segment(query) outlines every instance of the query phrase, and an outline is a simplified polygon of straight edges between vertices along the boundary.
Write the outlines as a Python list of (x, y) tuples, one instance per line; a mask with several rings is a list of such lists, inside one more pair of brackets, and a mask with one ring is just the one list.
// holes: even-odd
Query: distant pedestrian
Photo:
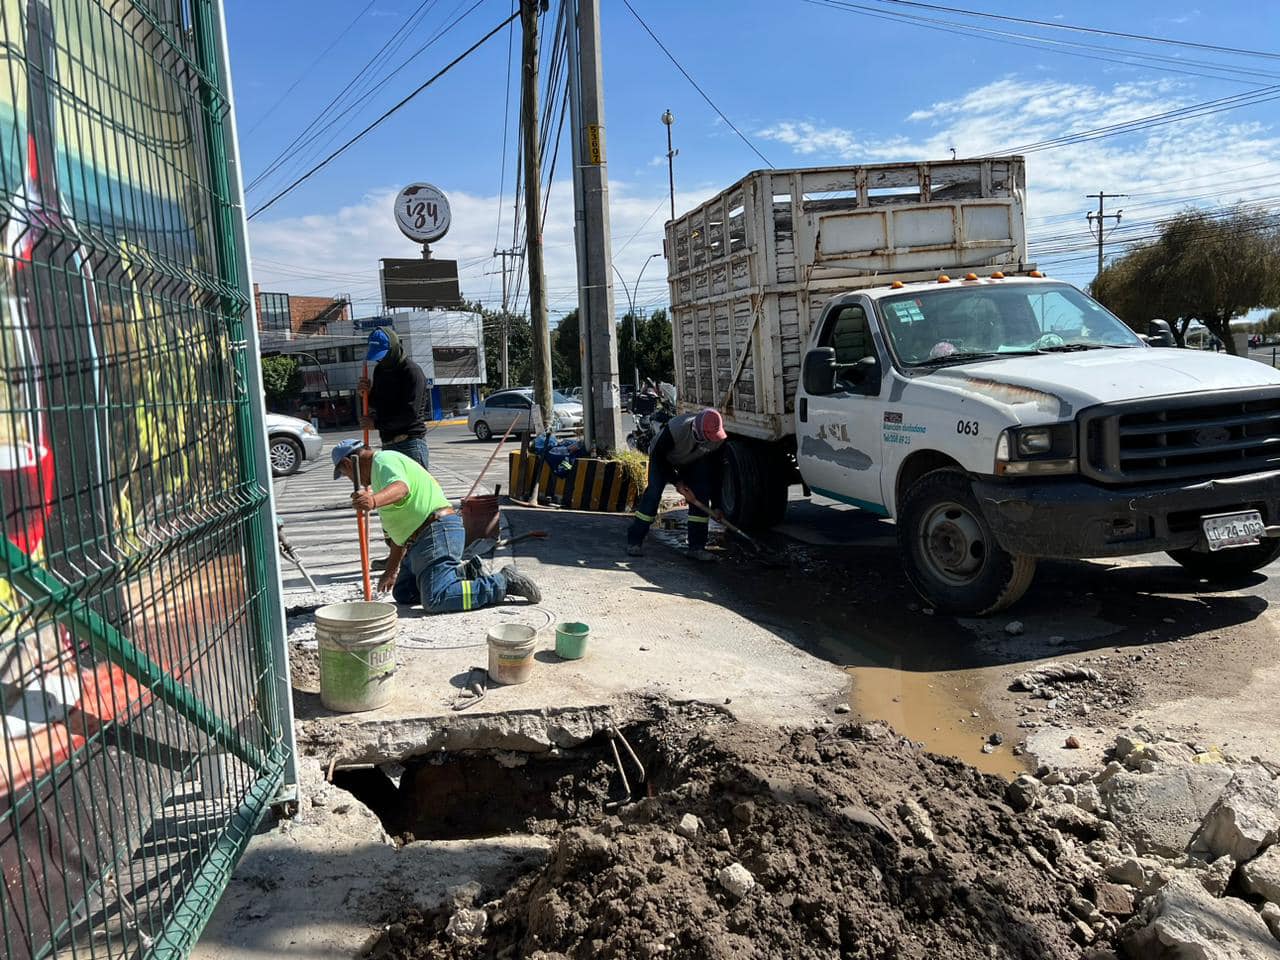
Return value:
[(510, 565), (490, 575), (470, 576), (462, 561), (465, 535), (461, 516), (455, 511), (432, 474), (405, 455), (392, 451), (375, 452), (357, 439), (342, 440), (333, 448), (334, 478), (354, 479), (357, 469), (363, 490), (351, 494), (353, 508), (364, 513), (377, 509), (384, 531), (392, 542), (391, 555), (378, 584), (379, 592), (391, 591), (396, 604), (419, 604), (430, 613), (466, 611), (499, 603), (509, 596), (521, 597), (538, 604), (542, 595), (533, 581)]
[[(688, 530), (688, 557), (698, 560), (715, 559), (706, 549), (708, 534), (708, 507), (719, 501), (723, 466), (723, 443), (727, 438), (721, 414), (716, 409), (705, 409), (698, 413), (679, 416), (668, 421), (653, 441), (649, 450), (648, 483), (636, 506), (633, 521), (628, 530), (628, 556), (641, 556), (643, 543), (655, 518), (665, 488), (670, 482), (689, 503)], [(722, 510), (713, 509), (712, 514), (717, 520), (723, 520)], [(702, 506), (694, 506), (695, 499)]]
[(361, 427), (378, 430), (382, 450), (401, 453), (418, 463), (425, 469), (429, 469), (429, 450), (425, 439), (427, 414), (430, 407), (430, 390), (423, 369), (406, 355), (400, 337), (390, 328), (378, 328), (371, 333), (368, 341), (367, 360), (376, 363), (371, 381), (363, 378), (358, 383), (357, 392), (369, 395), (369, 416), (361, 419)]

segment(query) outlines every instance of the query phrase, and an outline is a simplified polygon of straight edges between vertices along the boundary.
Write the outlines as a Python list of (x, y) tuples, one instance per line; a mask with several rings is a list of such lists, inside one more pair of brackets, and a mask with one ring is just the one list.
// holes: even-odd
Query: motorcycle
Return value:
[(626, 436), (626, 442), (631, 449), (647, 454), (654, 439), (666, 423), (676, 415), (676, 391), (674, 386), (664, 382), (655, 390), (651, 384), (635, 396), (632, 402), (632, 413), (634, 420), (634, 429)]

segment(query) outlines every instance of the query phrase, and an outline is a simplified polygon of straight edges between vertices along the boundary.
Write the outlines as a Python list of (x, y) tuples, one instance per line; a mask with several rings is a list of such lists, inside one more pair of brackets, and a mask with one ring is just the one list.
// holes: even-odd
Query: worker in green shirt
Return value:
[(511, 595), (538, 603), (542, 593), (530, 578), (508, 566), (494, 574), (465, 579), (461, 559), (466, 544), (462, 518), (453, 509), (434, 477), (418, 463), (398, 451), (374, 451), (355, 438), (337, 443), (332, 452), (335, 479), (345, 477), (350, 483), (358, 466), (362, 490), (352, 493), (353, 508), (364, 513), (377, 509), (385, 533), (392, 541), (391, 553), (377, 588), (381, 593), (390, 590), (397, 604), (420, 604), (431, 613), (466, 611), (498, 603)]

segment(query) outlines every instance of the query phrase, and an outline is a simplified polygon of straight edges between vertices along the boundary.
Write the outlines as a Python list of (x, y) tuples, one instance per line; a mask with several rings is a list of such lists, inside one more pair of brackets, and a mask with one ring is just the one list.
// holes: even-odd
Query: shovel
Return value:
[[(731, 532), (748, 545), (753, 556), (764, 565), (772, 567), (785, 567), (789, 565), (787, 560), (777, 552), (767, 547), (725, 518), (719, 521)], [(703, 504), (691, 492), (684, 496), (690, 505), (697, 508), (710, 515), (710, 509)]]

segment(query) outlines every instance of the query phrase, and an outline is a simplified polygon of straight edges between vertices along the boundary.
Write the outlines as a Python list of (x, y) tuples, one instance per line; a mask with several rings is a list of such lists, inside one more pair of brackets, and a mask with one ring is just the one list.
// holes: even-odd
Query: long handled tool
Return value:
[[(372, 601), (372, 588), (370, 570), (368, 529), (369, 521), (368, 514), (357, 511), (358, 534), (360, 548), (362, 581), (365, 601)], [(367, 424), (369, 411), (368, 388), (362, 392), (363, 445), (368, 448), (370, 436), (369, 428)], [(358, 457), (352, 457), (353, 475), (355, 493), (361, 490), (359, 461)], [(366, 357), (363, 368), (362, 378), (368, 382), (368, 361)]]
[(466, 500), (472, 496), (482, 481), (485, 475), (510, 435), (519, 417), (515, 417), (512, 421), (495, 449), (486, 462), (483, 468), (470, 489), (463, 499)]
[[(749, 546), (756, 559), (768, 566), (783, 567), (788, 566), (787, 561), (776, 552), (767, 547), (722, 516), (720, 521), (727, 529), (738, 537)], [(710, 515), (710, 509), (700, 502), (697, 497), (690, 491), (682, 493), (689, 504)]]

